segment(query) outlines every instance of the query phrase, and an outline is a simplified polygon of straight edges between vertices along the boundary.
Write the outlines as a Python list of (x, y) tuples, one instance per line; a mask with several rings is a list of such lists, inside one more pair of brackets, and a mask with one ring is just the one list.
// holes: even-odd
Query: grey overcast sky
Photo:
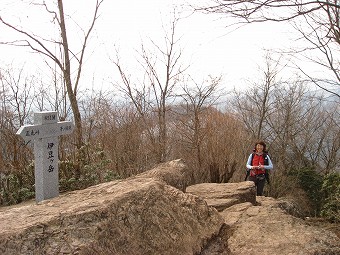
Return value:
[[(218, 16), (195, 13), (190, 16), (181, 0), (147, 0), (143, 1), (137, 0), (105, 0), (100, 10), (100, 17), (97, 22), (88, 48), (86, 62), (84, 68), (84, 74), (89, 77), (83, 81), (84, 86), (88, 86), (93, 77), (100, 82), (102, 86), (110, 86), (106, 81), (115, 79), (113, 71), (114, 67), (110, 62), (108, 58), (114, 54), (114, 45), (119, 48), (121, 60), (127, 59), (125, 67), (133, 69), (133, 61), (136, 51), (140, 49), (141, 41), (148, 41), (148, 38), (161, 42), (164, 35), (162, 24), (166, 26), (171, 20), (171, 13), (174, 7), (178, 10), (184, 10), (180, 16), (186, 17), (179, 22), (177, 35), (182, 37), (180, 43), (184, 56), (182, 60), (184, 65), (190, 64), (190, 73), (199, 80), (205, 76), (211, 75), (216, 76), (223, 74), (226, 86), (239, 86), (243, 84), (245, 79), (252, 79), (258, 75), (258, 66), (264, 64), (264, 56), (267, 49), (277, 49), (289, 46), (290, 29), (282, 23), (267, 23), (247, 25), (236, 30), (225, 27), (233, 21)], [(37, 12), (38, 7), (28, 3), (33, 1), (1, 0), (0, 9), (0, 15), (8, 20), (15, 22), (27, 29), (44, 35), (57, 32), (50, 29), (49, 18), (41, 11)], [(94, 8), (95, 0), (69, 0), (64, 2), (65, 12), (80, 25), (86, 29)], [(20, 67), (21, 63), (26, 63), (25, 66), (34, 67), (39, 66), (43, 63), (41, 58), (25, 52), (21, 49), (15, 49), (8, 46), (0, 45), (1, 63), (11, 63)], [(12, 33), (7, 30), (0, 34), (0, 40), (5, 40), (9, 38), (14, 38)], [(74, 40), (74, 45), (80, 32), (71, 28), (67, 32)]]

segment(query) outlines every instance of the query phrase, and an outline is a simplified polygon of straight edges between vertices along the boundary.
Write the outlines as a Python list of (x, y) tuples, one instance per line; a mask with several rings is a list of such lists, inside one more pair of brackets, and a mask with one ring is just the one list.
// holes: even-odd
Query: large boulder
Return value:
[(151, 170), (146, 171), (131, 178), (152, 178), (161, 181), (182, 191), (185, 192), (187, 187), (190, 182), (189, 177), (190, 179), (190, 173), (188, 168), (183, 159), (179, 159), (159, 164)]
[(194, 185), (187, 187), (186, 192), (196, 195), (202, 198), (207, 201), (208, 205), (215, 207), (218, 211), (222, 211), (227, 208), (233, 205), (242, 203), (249, 202), (255, 205), (256, 203), (256, 191), (255, 187), (254, 182), (248, 181), (247, 182), (235, 183), (203, 183)]
[(278, 200), (272, 198), (256, 196), (253, 183), (249, 182), (243, 182), (239, 183), (228, 183), (224, 184), (212, 183), (199, 184), (187, 187), (187, 191), (205, 199), (209, 205), (217, 208), (224, 220), (224, 225), (221, 230), (219, 235), (213, 238), (201, 253), (201, 255), (249, 255), (247, 254), (276, 255), (288, 254), (297, 255), (333, 255), (340, 254), (340, 240), (335, 233), (319, 227), (315, 227), (309, 224), (309, 222), (289, 214), (298, 211), (298, 207), (294, 210), (287, 210), (287, 205), (290, 201)]
[(272, 198), (264, 197), (257, 197), (258, 204), (255, 206), (249, 203), (238, 204), (224, 210), (221, 214), (224, 218), (229, 230), (228, 247), (230, 251), (230, 255), (266, 254), (275, 255), (289, 254), (296, 255), (333, 255), (340, 254), (340, 239), (332, 232), (325, 229), (314, 227), (304, 220), (288, 214), (281, 208), (280, 202)]
[(157, 180), (139, 177), (121, 181), (115, 181), (91, 187), (87, 189), (68, 193), (53, 199), (44, 201), (37, 204), (33, 203), (1, 211), (0, 219), (0, 255), (26, 254), (116, 254), (199, 254), (210, 238), (218, 234), (223, 223), (223, 219), (214, 208), (209, 207), (205, 201), (198, 197), (190, 194), (186, 194), (177, 189)]

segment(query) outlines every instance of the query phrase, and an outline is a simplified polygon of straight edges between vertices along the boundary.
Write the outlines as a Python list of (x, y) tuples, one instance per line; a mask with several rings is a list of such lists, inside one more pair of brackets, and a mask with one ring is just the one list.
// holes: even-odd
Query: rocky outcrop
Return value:
[(150, 178), (137, 178), (119, 182), (112, 182), (94, 186), (84, 190), (69, 193), (47, 201), (2, 211), (0, 218), (0, 254), (4, 255), (23, 254), (143, 254), (195, 254), (200, 252), (202, 248), (212, 236), (217, 235), (223, 223), (222, 218), (215, 209), (207, 206), (206, 202), (199, 197), (184, 193), (168, 185)]
[[(255, 184), (248, 182), (243, 182), (238, 184), (233, 183), (219, 184), (200, 184), (187, 188), (188, 192), (196, 195), (203, 196), (206, 201), (214, 201), (209, 204), (219, 209), (220, 214), (224, 219), (224, 225), (218, 237), (212, 239), (208, 246), (202, 251), (202, 255), (213, 255), (217, 254), (234, 255), (262, 254), (275, 255), (289, 254), (294, 255), (331, 255), (340, 254), (340, 239), (332, 232), (318, 227), (314, 227), (304, 220), (293, 216), (287, 213), (293, 210), (287, 210), (287, 204), (282, 200), (278, 200), (267, 197), (256, 197), (256, 203), (250, 198), (254, 191), (251, 187)], [(229, 207), (225, 208), (228, 193), (232, 198), (233, 204)]]
[(158, 180), (176, 188), (184, 192), (186, 191), (186, 188), (190, 182), (189, 177), (190, 179), (190, 174), (188, 168), (185, 163), (182, 159), (175, 160), (159, 164), (154, 168), (148, 171), (142, 173), (133, 177), (134, 178), (152, 178)]
[(205, 183), (193, 185), (187, 188), (187, 192), (191, 193), (203, 198), (209, 205), (215, 207), (218, 211), (222, 211), (227, 208), (233, 205), (248, 202), (252, 203), (254, 206), (256, 203), (256, 190), (253, 182), (247, 181), (249, 182), (235, 183)]
[(305, 255), (325, 255), (340, 254), (340, 240), (334, 233), (308, 225), (304, 220), (297, 218), (285, 213), (280, 207), (280, 203), (273, 198), (263, 197), (257, 197), (258, 206), (254, 206), (250, 203), (246, 203), (235, 205), (220, 213), (224, 218), (227, 225), (232, 232), (228, 241), (228, 247), (232, 254), (245, 255), (251, 254), (278, 255), (284, 254)]
[(331, 255), (340, 254), (339, 238), (331, 232), (309, 225), (303, 220), (288, 214), (287, 205), (281, 201), (270, 198), (256, 196), (253, 182), (217, 184), (197, 184), (186, 188), (186, 193), (182, 192), (188, 183), (187, 169), (183, 161), (178, 160), (162, 164), (147, 172), (129, 179), (101, 184), (87, 189), (63, 194), (56, 198), (35, 204), (33, 201), (24, 205), (0, 209), (0, 254), (89, 254), (142, 255), (146, 254), (159, 255), (173, 254), (212, 255), (275, 254)]

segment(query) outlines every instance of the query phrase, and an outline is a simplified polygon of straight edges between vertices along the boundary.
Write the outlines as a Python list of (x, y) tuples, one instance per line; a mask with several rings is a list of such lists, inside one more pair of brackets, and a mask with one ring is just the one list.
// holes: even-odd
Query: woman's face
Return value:
[(264, 146), (261, 144), (257, 144), (256, 147), (256, 152), (263, 152)]

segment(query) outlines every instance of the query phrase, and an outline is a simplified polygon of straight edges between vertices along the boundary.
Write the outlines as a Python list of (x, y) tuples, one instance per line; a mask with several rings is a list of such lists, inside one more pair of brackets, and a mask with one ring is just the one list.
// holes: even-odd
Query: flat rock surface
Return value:
[(215, 209), (208, 206), (204, 200), (192, 195), (186, 194), (175, 188), (150, 178), (138, 178), (117, 182), (111, 182), (91, 187), (87, 189), (68, 193), (53, 199), (44, 201), (38, 204), (30, 204), (3, 210), (0, 215), (0, 254), (4, 255), (23, 254), (177, 254), (192, 254), (199, 253), (211, 237), (218, 234), (223, 222), (222, 218)]
[(214, 206), (218, 211), (223, 211), (224, 209), (236, 204), (247, 202), (254, 204), (256, 204), (256, 192), (255, 187), (253, 182), (247, 181), (246, 182), (234, 183), (203, 183), (194, 185), (187, 187), (186, 192), (196, 195), (201, 197), (207, 201), (208, 205)]

